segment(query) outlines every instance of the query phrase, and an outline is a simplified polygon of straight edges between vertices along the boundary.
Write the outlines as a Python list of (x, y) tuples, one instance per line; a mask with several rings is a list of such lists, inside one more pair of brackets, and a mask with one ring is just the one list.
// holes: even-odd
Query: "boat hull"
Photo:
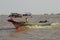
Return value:
[[(39, 28), (43, 26), (50, 26), (51, 25), (51, 23), (25, 23), (25, 22), (16, 22), (16, 21), (8, 20), (9, 22), (12, 22), (16, 28), (16, 29), (25, 28), (27, 27), (27, 28), (34, 28), (35, 27), (35, 28)], [(41, 26), (39, 27), (39, 26)]]
[(36, 26), (34, 25), (41, 26), (48, 26), (52, 24), (50, 23), (29, 23), (19, 22), (16, 24), (20, 24), (22, 26)]
[[(19, 22), (16, 24), (14, 24), (17, 29), (22, 28), (42, 28), (46, 27), (51, 25), (51, 23), (29, 23)], [(44, 26), (45, 27), (43, 27), (43, 26)]]

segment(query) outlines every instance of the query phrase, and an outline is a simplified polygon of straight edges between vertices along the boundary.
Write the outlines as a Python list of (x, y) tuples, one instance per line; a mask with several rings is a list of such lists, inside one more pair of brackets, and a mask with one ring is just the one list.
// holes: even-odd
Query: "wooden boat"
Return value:
[(9, 19), (8, 21), (13, 23), (14, 25), (17, 29), (27, 27), (38, 26), (50, 26), (52, 24), (50, 23), (46, 23), (48, 22), (44, 23), (29, 23), (21, 22), (17, 22), (13, 20), (11, 20)]

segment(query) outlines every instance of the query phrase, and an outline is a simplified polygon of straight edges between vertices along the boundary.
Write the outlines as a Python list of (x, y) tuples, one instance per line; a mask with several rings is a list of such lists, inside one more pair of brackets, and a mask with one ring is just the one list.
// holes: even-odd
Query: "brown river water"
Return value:
[[(46, 27), (46, 28), (37, 28), (37, 29), (21, 29), (21, 30), (17, 30), (17, 29), (15, 29), (14, 25), (12, 23), (7, 22), (8, 17), (7, 16), (0, 16), (0, 40), (60, 40), (60, 25), (55, 25), (56, 26)], [(47, 20), (49, 20), (50, 22), (53, 21), (53, 19), (50, 18), (50, 19), (47, 18)], [(60, 22), (60, 21), (57, 20), (60, 20), (60, 19), (57, 19), (55, 18), (56, 20), (54, 20), (55, 22)], [(33, 21), (36, 21), (37, 20), (38, 22), (39, 20), (37, 20), (37, 19), (39, 19), (38, 17), (36, 20)], [(37, 17), (37, 16), (36, 16)], [(41, 18), (42, 19), (42, 18)], [(33, 19), (32, 20), (33, 20)]]

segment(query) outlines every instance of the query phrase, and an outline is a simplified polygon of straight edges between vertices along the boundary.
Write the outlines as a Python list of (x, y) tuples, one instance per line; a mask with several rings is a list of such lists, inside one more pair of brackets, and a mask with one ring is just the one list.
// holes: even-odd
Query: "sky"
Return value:
[(39, 14), (37, 15), (41, 14), (48, 13), (48, 14), (53, 13), (57, 14), (55, 13), (60, 13), (60, 0), (0, 0), (0, 16), (1, 14), (6, 15), (12, 13), (22, 13), (31, 12), (33, 14)]

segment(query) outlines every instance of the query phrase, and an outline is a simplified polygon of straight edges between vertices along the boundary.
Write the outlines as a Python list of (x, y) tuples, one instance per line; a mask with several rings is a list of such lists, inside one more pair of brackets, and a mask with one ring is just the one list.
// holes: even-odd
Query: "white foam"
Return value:
[(50, 28), (52, 26), (26, 26), (26, 27), (31, 29), (32, 28), (36, 29), (39, 28)]
[(60, 23), (52, 23), (51, 26), (55, 27), (60, 26)]

